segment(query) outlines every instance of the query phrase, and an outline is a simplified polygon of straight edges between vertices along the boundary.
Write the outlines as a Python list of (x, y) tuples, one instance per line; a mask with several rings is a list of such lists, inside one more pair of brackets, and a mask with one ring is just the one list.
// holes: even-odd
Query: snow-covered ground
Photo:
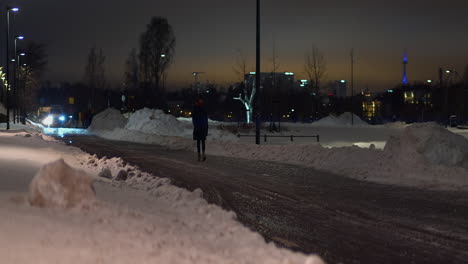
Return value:
[[(244, 227), (235, 220), (235, 215), (207, 202), (201, 198), (201, 190), (191, 192), (171, 185), (168, 181), (146, 173), (118, 158), (100, 159), (57, 141), (50, 137), (36, 132), (10, 132), (0, 132), (0, 214), (0, 263), (7, 263), (279, 263), (322, 263), (317, 257), (294, 253), (265, 242), (260, 236)], [(84, 192), (89, 199), (72, 208), (65, 209), (58, 205), (73, 191), (77, 190), (76, 181), (68, 182), (69, 177), (85, 177), (90, 174), (96, 181), (94, 185), (96, 198), (88, 192)], [(47, 195), (54, 194), (51, 198), (59, 203), (47, 203), (45, 208), (31, 206), (29, 201), (37, 196), (37, 190), (48, 190)], [(28, 193), (30, 182), (41, 167), (62, 158), (68, 166), (51, 167), (41, 170)], [(128, 180), (116, 182), (116, 177)], [(54, 178), (59, 178), (61, 182), (53, 183)], [(97, 176), (109, 176), (115, 180)], [(76, 200), (82, 196), (72, 196)], [(24, 128), (29, 131), (34, 129)]]
[[(267, 144), (255, 145), (252, 137), (237, 138), (225, 129), (225, 122), (219, 126), (212, 121), (208, 141), (207, 154), (291, 163), (307, 166), (340, 174), (357, 179), (389, 184), (435, 189), (455, 189), (468, 190), (468, 168), (465, 163), (468, 158), (468, 149), (455, 147), (457, 145), (465, 146), (468, 141), (463, 137), (456, 134), (433, 123), (418, 124), (409, 126), (399, 123), (395, 123), (382, 126), (370, 126), (355, 116), (355, 126), (350, 126), (350, 113), (337, 117), (329, 117), (312, 124), (283, 124), (283, 131), (276, 135), (320, 135), (320, 143), (315, 143), (315, 138), (295, 138), (292, 145), (289, 138), (269, 138)], [(98, 124), (104, 117), (108, 125), (106, 130), (92, 130), (92, 132), (104, 138), (162, 145), (175, 149), (194, 150), (194, 143), (191, 139), (192, 126), (188, 119), (178, 120), (158, 110), (144, 109), (132, 114), (126, 124), (115, 127), (108, 121), (115, 119), (121, 124), (121, 114), (116, 110), (107, 110), (92, 120)]]

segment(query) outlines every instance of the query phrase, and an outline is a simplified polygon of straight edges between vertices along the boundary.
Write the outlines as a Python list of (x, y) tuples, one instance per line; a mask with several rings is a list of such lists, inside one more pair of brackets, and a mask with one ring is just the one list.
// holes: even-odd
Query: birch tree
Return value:
[(234, 70), (238, 76), (241, 83), (242, 89), (238, 97), (234, 97), (235, 100), (239, 100), (245, 108), (246, 112), (246, 121), (248, 124), (252, 123), (253, 108), (252, 108), (256, 92), (255, 83), (250, 90), (248, 86), (245, 77), (247, 73), (248, 64), (247, 62), (247, 58), (240, 49), (238, 53), (235, 66), (234, 65)]

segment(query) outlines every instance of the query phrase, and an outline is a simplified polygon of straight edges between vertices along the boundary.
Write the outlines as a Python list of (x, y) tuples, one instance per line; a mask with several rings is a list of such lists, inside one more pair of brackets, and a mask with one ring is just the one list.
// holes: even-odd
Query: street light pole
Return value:
[(260, 106), (260, 81), (261, 71), (260, 56), (261, 52), (260, 47), (260, 13), (261, 15), (260, 8), (260, 0), (257, 0), (256, 15), (256, 72), (255, 76), (256, 100), (256, 105), (255, 109), (256, 117), (256, 144), (259, 145), (260, 143), (260, 130), (261, 122), (260, 117), (261, 119)]
[(7, 26), (6, 47), (6, 78), (7, 82), (6, 93), (6, 106), (7, 114), (6, 112), (7, 118), (6, 116), (7, 120), (6, 119), (7, 124), (6, 129), (9, 130), (10, 128), (10, 111), (9, 98), (10, 82), (9, 75), (10, 77), (9, 70), (10, 59), (9, 52), (9, 46), (10, 32), (9, 23), (10, 25), (9, 19), (10, 11), (13, 12), (18, 12), (19, 10), (20, 9), (16, 8), (7, 7), (7, 16), (6, 14), (7, 22)]
[(351, 51), (350, 55), (351, 57), (351, 123), (353, 127), (354, 125), (354, 104), (353, 106), (354, 99), (353, 101), (354, 93), (354, 48), (352, 48)]
[(444, 104), (443, 111), (445, 127), (447, 127), (448, 123), (448, 87), (445, 87), (444, 89), (443, 74), (443, 69), (441, 68), (439, 68), (439, 79), (440, 87), (444, 92)]
[(18, 95), (18, 80), (17, 76), (18, 72), (18, 61), (19, 59), (17, 55), (17, 40), (23, 40), (24, 38), (24, 36), (15, 36), (14, 39), (14, 59), (15, 61), (13, 73), (14, 73), (14, 79), (13, 77), (14, 83), (13, 95), (15, 104), (14, 113), (14, 117), (13, 122), (16, 123), (17, 121), (17, 116), (19, 115), (18, 110), (19, 112)]

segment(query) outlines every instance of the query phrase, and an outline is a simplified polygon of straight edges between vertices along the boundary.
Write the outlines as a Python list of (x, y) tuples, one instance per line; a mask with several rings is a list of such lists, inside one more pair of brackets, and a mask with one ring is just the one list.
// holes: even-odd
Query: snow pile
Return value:
[(468, 140), (462, 136), (451, 132), (435, 123), (423, 123), (421, 124), (415, 124), (407, 127), (401, 135), (397, 137), (391, 137), (388, 141), (384, 149), (385, 152), (389, 153), (396, 158), (403, 160), (412, 160), (423, 157), (431, 163), (435, 165), (456, 166), (463, 167), (468, 169)]
[[(4, 216), (0, 222), (0, 254), (2, 263), (173, 263), (261, 263), (282, 264), (287, 263), (310, 264), (324, 264), (317, 256), (298, 253), (276, 247), (273, 243), (268, 243), (259, 235), (237, 222), (235, 214), (205, 201), (200, 190), (190, 191), (173, 186), (168, 179), (160, 178), (144, 172), (120, 159), (91, 156), (79, 150), (56, 141), (45, 141), (38, 135), (24, 136), (0, 132), (0, 163), (2, 167), (0, 182), (0, 196), (0, 215)], [(112, 179), (99, 178), (94, 184), (97, 199), (83, 207), (76, 207), (71, 210), (64, 210), (60, 207), (43, 210), (31, 207), (23, 195), (15, 193), (15, 200), (4, 190), (25, 192), (31, 174), (52, 159), (56, 160), (57, 156), (62, 157), (72, 167), (82, 169), (88, 174), (95, 176), (106, 167), (110, 171)], [(77, 189), (76, 185), (86, 178), (83, 174), (67, 166), (64, 161), (45, 166), (31, 184), (37, 187), (41, 194), (63, 207), (75, 204), (71, 202), (67, 203), (67, 191)], [(117, 181), (120, 171), (126, 171), (129, 176), (126, 180)], [(95, 193), (87, 190), (82, 197), (90, 197)]]
[[(170, 146), (176, 149), (189, 149), (193, 147), (192, 136), (193, 127), (190, 119), (189, 123), (187, 118), (180, 121), (172, 115), (166, 114), (161, 110), (144, 108), (130, 115), (127, 122), (123, 116), (116, 110), (107, 110), (99, 114), (93, 120), (89, 130), (101, 137), (114, 140), (131, 141), (131, 142), (157, 144)], [(235, 135), (225, 130), (220, 129), (215, 125), (209, 127), (208, 139), (218, 141), (237, 141), (238, 139)]]
[(94, 200), (95, 198), (95, 192), (92, 184), (94, 180), (82, 171), (74, 169), (65, 163), (63, 159), (61, 159), (48, 164), (42, 167), (33, 179), (29, 188), (29, 201), (31, 205), (41, 207), (54, 207), (69, 208), (77, 206), (87, 201)]
[(355, 126), (369, 126), (369, 124), (361, 119), (361, 118), (354, 114), (349, 112), (346, 112), (338, 116), (334, 115), (330, 115), (317, 121), (313, 123), (312, 122), (312, 126), (332, 126), (330, 127), (337, 126), (351, 126), (352, 124), (351, 118), (353, 117)]
[(127, 119), (119, 112), (121, 111), (111, 108), (109, 108), (101, 112), (93, 117), (92, 122), (89, 128), (90, 131), (105, 130), (112, 130), (116, 128), (124, 128), (127, 123)]
[(125, 129), (130, 130), (138, 131), (144, 133), (165, 136), (181, 136), (184, 131), (184, 125), (180, 122), (174, 116), (166, 114), (161, 110), (145, 108), (134, 112), (130, 117)]
[(232, 157), (281, 162), (313, 167), (313, 168), (339, 174), (357, 179), (382, 183), (433, 189), (447, 189), (468, 190), (468, 172), (467, 168), (468, 152), (467, 140), (461, 136), (452, 133), (435, 124), (415, 124), (407, 127), (401, 135), (390, 140), (385, 150), (378, 150), (372, 145), (368, 148), (361, 148), (356, 146), (346, 147), (325, 148), (318, 144), (274, 145), (254, 145), (235, 143), (221, 143), (210, 147), (208, 153), (225, 156)]

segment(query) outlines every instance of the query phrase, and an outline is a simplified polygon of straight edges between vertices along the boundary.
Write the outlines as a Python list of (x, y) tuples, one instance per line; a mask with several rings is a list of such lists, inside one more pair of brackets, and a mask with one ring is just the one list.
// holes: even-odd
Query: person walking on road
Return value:
[(205, 148), (205, 144), (206, 138), (208, 134), (208, 118), (204, 100), (199, 97), (195, 102), (192, 114), (192, 121), (194, 129), (193, 130), (193, 139), (197, 141), (198, 161), (206, 161)]

